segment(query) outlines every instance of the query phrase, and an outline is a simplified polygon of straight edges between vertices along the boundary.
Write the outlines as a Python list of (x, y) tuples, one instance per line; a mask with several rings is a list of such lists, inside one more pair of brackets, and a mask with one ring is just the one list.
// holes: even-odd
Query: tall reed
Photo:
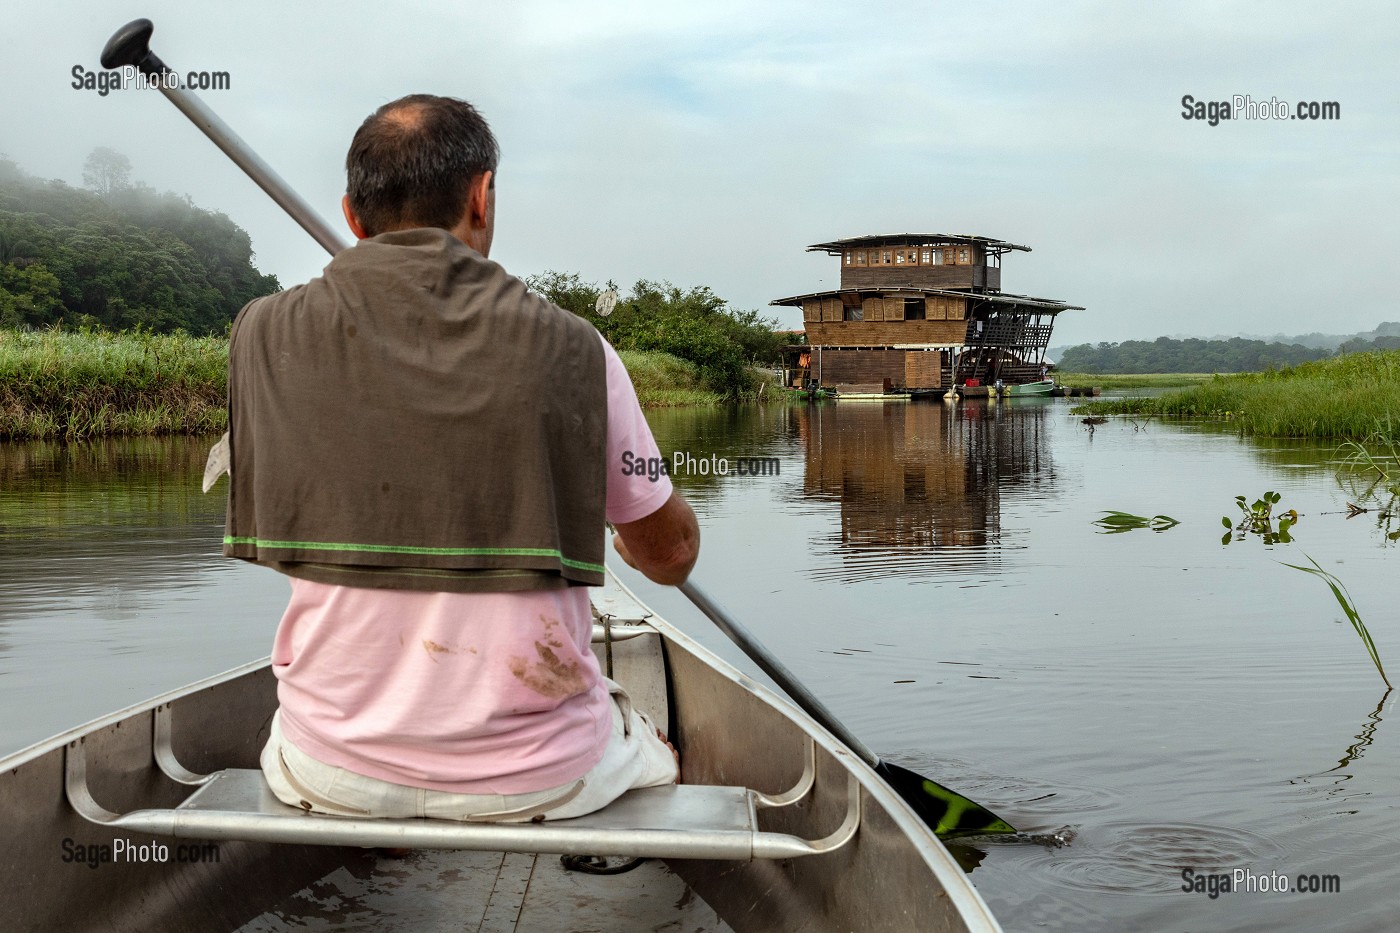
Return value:
[(14, 439), (75, 439), (118, 434), (216, 433), (226, 428), (227, 341), (221, 338), (141, 333), (70, 332), (50, 330), (33, 332), (0, 331), (0, 437)]
[(1400, 410), (1400, 350), (1348, 354), (1275, 371), (1217, 376), (1197, 387), (1152, 398), (1095, 401), (1072, 409), (1075, 414), (1126, 414), (1221, 418), (1236, 423), (1242, 433), (1267, 436), (1365, 439)]

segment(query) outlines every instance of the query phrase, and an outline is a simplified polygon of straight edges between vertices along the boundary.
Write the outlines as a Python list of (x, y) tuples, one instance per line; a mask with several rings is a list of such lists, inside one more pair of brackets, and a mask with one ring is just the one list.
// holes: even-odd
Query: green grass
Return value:
[(1400, 408), (1400, 350), (1350, 354), (1275, 371), (1215, 376), (1195, 387), (1151, 398), (1102, 400), (1075, 407), (1072, 413), (1091, 415), (1130, 414), (1222, 419), (1237, 424), (1241, 433), (1261, 436), (1323, 438), (1360, 440), (1374, 435), (1378, 425), (1387, 424)]
[(701, 405), (718, 404), (724, 400), (719, 394), (703, 388), (699, 367), (695, 364), (664, 352), (623, 350), (618, 353), (631, 378), (642, 407), (670, 407), (684, 405)]
[[(75, 440), (106, 436), (141, 436), (219, 433), (227, 429), (227, 342), (225, 338), (129, 333), (0, 330), (0, 440)], [(718, 405), (727, 399), (704, 387), (699, 366), (664, 352), (620, 351), (643, 407)], [(763, 400), (782, 400), (772, 384), (764, 391)]]
[(1062, 385), (1075, 388), (1091, 387), (1096, 386), (1106, 389), (1147, 388), (1171, 388), (1197, 385), (1211, 379), (1213, 374), (1196, 373), (1102, 374), (1063, 372), (1056, 372), (1053, 377)]
[(34, 332), (0, 331), (0, 438), (73, 440), (108, 435), (140, 435), (216, 433), (226, 429), (227, 341), (221, 338), (136, 333), (118, 334), (50, 330)]

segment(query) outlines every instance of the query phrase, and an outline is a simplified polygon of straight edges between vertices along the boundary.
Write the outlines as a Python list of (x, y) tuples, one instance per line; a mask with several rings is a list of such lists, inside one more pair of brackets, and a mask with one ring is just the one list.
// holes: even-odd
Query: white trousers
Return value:
[(275, 795), (286, 804), (324, 814), (385, 818), (431, 818), (464, 821), (519, 822), (573, 818), (599, 810), (630, 789), (675, 783), (679, 778), (677, 761), (646, 715), (635, 710), (623, 688), (608, 680), (612, 701), (612, 736), (600, 762), (578, 780), (537, 792), (511, 795), (452, 793), (392, 783), (323, 763), (304, 753), (284, 737), (280, 725), (280, 711), (272, 720), (270, 738), (259, 760), (265, 777)]

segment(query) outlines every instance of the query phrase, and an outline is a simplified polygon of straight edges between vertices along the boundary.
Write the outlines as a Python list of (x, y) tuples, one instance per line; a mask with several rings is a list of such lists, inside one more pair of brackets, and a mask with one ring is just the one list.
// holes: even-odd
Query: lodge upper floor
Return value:
[(904, 285), (925, 288), (968, 288), (991, 291), (1001, 291), (1001, 258), (1010, 251), (1030, 251), (1028, 247), (986, 237), (966, 235), (905, 233), (856, 237), (810, 245), (807, 251), (822, 251), (839, 258), (841, 289)]

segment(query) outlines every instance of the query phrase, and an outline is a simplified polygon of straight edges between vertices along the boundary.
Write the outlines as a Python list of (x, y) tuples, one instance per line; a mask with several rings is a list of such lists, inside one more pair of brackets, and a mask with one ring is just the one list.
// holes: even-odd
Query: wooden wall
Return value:
[(805, 325), (808, 343), (812, 345), (859, 346), (890, 346), (896, 344), (927, 344), (943, 346), (962, 345), (965, 341), (967, 326), (965, 320), (950, 320), (900, 321), (887, 322), (859, 321), (809, 322)]
[(840, 350), (824, 351), (819, 357), (813, 352), (811, 368), (813, 378), (817, 378), (820, 371), (820, 384), (827, 386), (842, 384), (878, 384), (888, 380), (892, 386), (903, 386), (905, 378), (904, 350), (873, 349), (869, 350)]
[(921, 388), (937, 388), (942, 387), (943, 351), (922, 351), (905, 351), (905, 374), (904, 387), (912, 389)]
[(841, 269), (840, 288), (845, 289), (904, 285), (933, 288), (985, 287), (999, 290), (1001, 286), (1000, 269), (970, 265), (891, 266), (859, 267), (842, 265)]
[(863, 385), (887, 383), (895, 388), (937, 388), (943, 386), (944, 352), (937, 351), (882, 349), (884, 348), (856, 350), (825, 350), (819, 355), (813, 350), (810, 367), (811, 377), (826, 386), (859, 384)]

